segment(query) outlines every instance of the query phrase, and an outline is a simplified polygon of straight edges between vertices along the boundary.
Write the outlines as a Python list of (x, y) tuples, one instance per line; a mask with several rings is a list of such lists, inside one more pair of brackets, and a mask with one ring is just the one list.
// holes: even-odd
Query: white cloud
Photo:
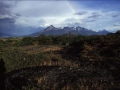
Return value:
[(9, 15), (6, 15), (8, 14), (2, 15), (0, 14), (0, 19), (11, 18), (13, 17)]
[(65, 17), (63, 16), (67, 17), (65, 16), (72, 14), (71, 9), (67, 5), (66, 3), (68, 2), (64, 1), (59, 1), (61, 2), (55, 1), (20, 1), (22, 2), (18, 2), (15, 8), (13, 8), (13, 11), (21, 14), (24, 16), (37, 17), (54, 17), (52, 16), (59, 17)]
[[(18, 1), (15, 6), (17, 7), (13, 8), (12, 7), (12, 12), (17, 13), (21, 15), (20, 17), (16, 19), (16, 23), (17, 25), (19, 24), (24, 26), (28, 25), (26, 26), (44, 26), (44, 27), (52, 24), (57, 26), (61, 26), (59, 25), (62, 21), (63, 22), (64, 19), (72, 17), (74, 12), (72, 10), (67, 3), (67, 1)], [(42, 20), (44, 21), (41, 21)]]
[[(12, 18), (14, 17), (16, 22), (14, 23), (17, 25), (23, 26), (28, 27), (26, 26), (39, 27), (45, 27), (51, 25), (51, 24), (58, 27), (62, 26), (62, 27), (67, 25), (70, 26), (77, 26), (79, 25), (86, 28), (95, 30), (106, 29), (117, 29), (120, 27), (118, 26), (114, 27), (113, 24), (114, 24), (119, 21), (120, 21), (120, 13), (117, 11), (110, 10), (108, 11), (104, 11), (103, 13), (103, 8), (99, 9), (93, 8), (88, 8), (91, 6), (81, 3), (75, 3), (78, 2), (78, 1), (70, 3), (70, 1), (68, 4), (68, 1), (32, 1), (28, 1), (22, 0), (24, 1), (4, 1), (7, 3), (12, 5), (14, 7), (11, 7), (10, 11), (11, 13), (12, 11), (11, 16), (7, 14), (5, 15), (0, 15), (0, 18), (8, 18), (6, 17)], [(76, 14), (75, 13), (80, 15), (74, 15), (72, 14)]]
[(119, 26), (120, 28), (120, 22), (116, 22), (113, 26)]

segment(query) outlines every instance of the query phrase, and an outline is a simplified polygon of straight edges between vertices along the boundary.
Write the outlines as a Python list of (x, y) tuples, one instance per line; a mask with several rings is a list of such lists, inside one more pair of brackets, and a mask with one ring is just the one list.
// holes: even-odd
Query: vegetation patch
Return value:
[(59, 90), (119, 90), (120, 88), (120, 82), (119, 78), (120, 74), (119, 69), (120, 71), (120, 36), (118, 31), (117, 33), (105, 35), (97, 36), (80, 36), (82, 35), (74, 36), (65, 35), (57, 36), (48, 36), (42, 35), (38, 37), (28, 37), (13, 39), (7, 38), (9, 39), (0, 39), (0, 58), (2, 58), (4, 65), (1, 64), (0, 68), (4, 66), (6, 73), (2, 72), (1, 70), (0, 74), (2, 78), (2, 76), (6, 77), (4, 78), (5, 86), (7, 90)]

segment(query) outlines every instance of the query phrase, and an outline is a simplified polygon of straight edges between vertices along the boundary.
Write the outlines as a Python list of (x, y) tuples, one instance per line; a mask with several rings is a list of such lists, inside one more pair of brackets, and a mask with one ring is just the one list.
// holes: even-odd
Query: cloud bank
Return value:
[(71, 1), (0, 1), (0, 32), (4, 32), (14, 34), (14, 33), (22, 35), (27, 34), (28, 34), (39, 31), (52, 24), (53, 25), (57, 27), (72, 26), (81, 26), (89, 29), (98, 30), (106, 29), (110, 31), (114, 31), (119, 29), (120, 27), (119, 23), (120, 19), (120, 3), (117, 1), (110, 1), (112, 2), (106, 1), (73, 1), (75, 2)]

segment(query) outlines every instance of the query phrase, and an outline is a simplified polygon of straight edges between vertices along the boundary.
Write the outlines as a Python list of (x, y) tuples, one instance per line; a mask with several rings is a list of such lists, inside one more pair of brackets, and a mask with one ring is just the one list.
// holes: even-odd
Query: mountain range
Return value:
[[(46, 28), (42, 30), (39, 30), (38, 32), (27, 35), (25, 35), (22, 37), (29, 36), (39, 36), (43, 34), (48, 35), (60, 35), (67, 34), (74, 35), (78, 35), (78, 34), (86, 36), (93, 35), (105, 35), (109, 33), (112, 33), (108, 31), (104, 29), (105, 30), (99, 30), (98, 32), (96, 31), (92, 31), (94, 30), (87, 29), (83, 27), (78, 26), (76, 27), (67, 27), (69, 26), (63, 27), (55, 27), (52, 25), (51, 25)], [(16, 37), (15, 36), (15, 35), (5, 33), (1, 32), (0, 33), (0, 38)]]
[(0, 38), (4, 38), (11, 37), (11, 35), (1, 32), (0, 33)]
[(105, 30), (101, 30), (97, 32), (92, 30), (87, 29), (83, 27), (78, 26), (76, 27), (67, 27), (69, 26), (65, 27), (61, 27), (57, 28), (52, 25), (49, 26), (43, 30), (29, 35), (30, 36), (38, 36), (42, 34), (49, 35), (56, 35), (69, 34), (73, 34), (77, 35), (78, 34), (87, 36), (92, 35), (103, 35), (104, 34), (105, 35), (109, 33), (110, 33), (110, 32), (104, 29)]

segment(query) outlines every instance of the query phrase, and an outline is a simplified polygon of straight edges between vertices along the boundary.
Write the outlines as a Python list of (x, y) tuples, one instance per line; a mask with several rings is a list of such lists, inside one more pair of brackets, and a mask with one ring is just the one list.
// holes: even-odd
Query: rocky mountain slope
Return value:
[(105, 35), (109, 33), (110, 33), (110, 32), (106, 30), (102, 30), (97, 32), (92, 30), (87, 29), (83, 27), (78, 26), (76, 27), (67, 27), (69, 26), (65, 27), (61, 27), (57, 28), (52, 25), (49, 26), (43, 30), (39, 32), (35, 33), (34, 33), (28, 36), (38, 36), (42, 34), (49, 35), (59, 35), (71, 33), (72, 34), (78, 34), (87, 36), (92, 35), (100, 35), (104, 34)]

